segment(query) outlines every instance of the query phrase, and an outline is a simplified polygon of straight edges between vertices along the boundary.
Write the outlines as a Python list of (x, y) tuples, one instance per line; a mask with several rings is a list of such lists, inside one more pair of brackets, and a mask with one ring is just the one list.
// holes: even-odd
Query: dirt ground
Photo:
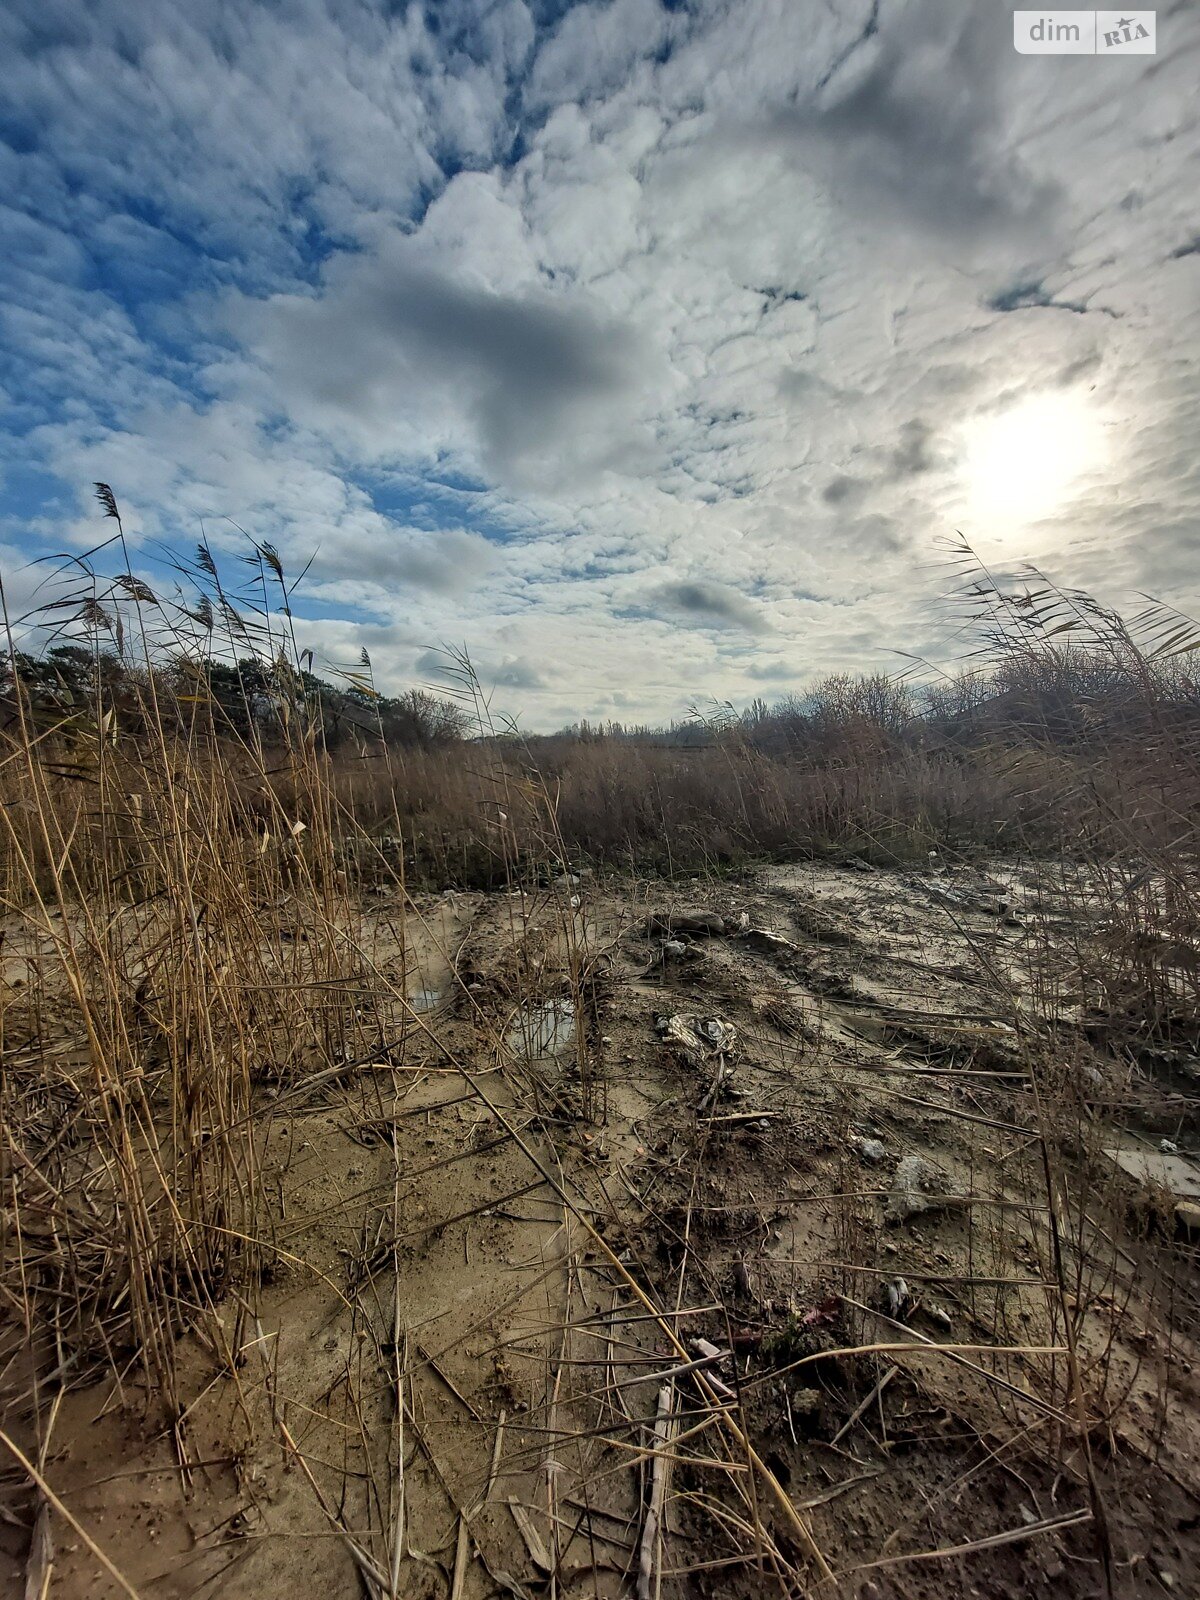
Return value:
[[(396, 1595), (432, 1597), (834, 1594), (867, 1597), (1196, 1594), (1200, 1533), (1196, 1249), (1188, 1228), (1187, 1183), (1200, 1180), (1190, 1057), (1110, 1048), (1079, 970), (1083, 884), (1008, 862), (922, 872), (810, 863), (681, 886), (565, 876), (519, 894), (420, 896), (406, 914), (394, 891), (373, 895), (363, 914), (411, 1002), (371, 1060), (257, 1089), (260, 1159), (273, 1196), (268, 1280), (221, 1307), (233, 1372), (196, 1333), (184, 1335), (189, 1408), (178, 1438), (157, 1434), (136, 1386), (103, 1381), (65, 1393), (43, 1467), (54, 1493), (138, 1596)], [(50, 1595), (128, 1594), (78, 1530), (56, 1512)], [(0, 1526), (0, 1594), (26, 1595), (31, 1501), (16, 1492)], [(5, 985), (19, 982), (20, 953), (6, 956)]]

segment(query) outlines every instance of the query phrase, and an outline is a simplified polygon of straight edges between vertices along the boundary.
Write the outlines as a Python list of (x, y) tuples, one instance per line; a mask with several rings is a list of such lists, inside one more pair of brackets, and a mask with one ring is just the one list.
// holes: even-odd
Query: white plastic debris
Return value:
[(902, 1318), (911, 1298), (907, 1283), (901, 1276), (885, 1284), (885, 1296), (889, 1315), (893, 1318), (898, 1319)]
[(736, 1041), (736, 1031), (732, 1025), (719, 1018), (707, 1018), (699, 1022), (697, 1030), (712, 1048), (722, 1053), (726, 1053), (732, 1049)]
[(674, 1043), (702, 1058), (717, 1054), (727, 1054), (735, 1048), (737, 1039), (736, 1028), (719, 1018), (679, 1014), (659, 1018), (658, 1029), (665, 1042)]
[(719, 1018), (676, 1014), (658, 1016), (656, 1026), (664, 1042), (677, 1045), (693, 1067), (710, 1076), (709, 1086), (696, 1107), (702, 1113), (710, 1109), (718, 1100), (731, 1098), (734, 1093), (730, 1083), (734, 1068), (731, 1056), (737, 1045), (737, 1033), (732, 1025)]

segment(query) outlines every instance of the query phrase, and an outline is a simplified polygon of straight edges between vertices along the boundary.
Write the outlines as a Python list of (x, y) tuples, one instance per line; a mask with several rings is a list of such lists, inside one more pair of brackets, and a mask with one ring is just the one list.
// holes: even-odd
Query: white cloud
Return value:
[[(1199, 144), (1191, 87), (1200, 27), (1194, 11), (1165, 15), (1159, 56), (1108, 63), (1015, 56), (1001, 12), (932, 0), (810, 8), (753, 0), (668, 9), (651, 0), (576, 5), (540, 33), (525, 5), (464, 0), (439, 8), (436, 30), (413, 7), (390, 16), (341, 0), (258, 8), (202, 4), (153, 19), (104, 0), (84, 16), (64, 3), (22, 23), (23, 0), (5, 21), (24, 137), (0, 151), (0, 190), (23, 219), (4, 276), (8, 338), (20, 363), (5, 461), (57, 473), (85, 500), (94, 476), (115, 483), (137, 538), (237, 544), (230, 518), (278, 544), (295, 571), (315, 547), (312, 640), (347, 657), (367, 642), (385, 679), (418, 677), (422, 643), (462, 639), (534, 725), (588, 715), (666, 716), (707, 693), (745, 697), (824, 669), (879, 666), (929, 632), (936, 542), (970, 512), (962, 441), (974, 420), (1056, 392), (1104, 413), (1108, 449), (1069, 502), (984, 548), (999, 561), (1026, 555), (1118, 602), (1144, 587), (1193, 601), (1200, 494), (1191, 439), (1200, 349), (1190, 172)], [(44, 538), (93, 538), (92, 513), (26, 525)]]

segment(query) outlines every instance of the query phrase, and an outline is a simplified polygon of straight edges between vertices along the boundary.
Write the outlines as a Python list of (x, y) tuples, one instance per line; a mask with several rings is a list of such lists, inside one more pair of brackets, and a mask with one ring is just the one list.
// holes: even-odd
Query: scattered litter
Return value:
[(828, 1325), (837, 1321), (842, 1311), (842, 1301), (838, 1295), (829, 1295), (801, 1317), (801, 1325), (810, 1327)]
[[(705, 1123), (756, 1127), (761, 1130), (768, 1130), (772, 1121), (777, 1119), (781, 1114), (777, 1112), (767, 1112), (760, 1110), (747, 1110), (736, 1112), (711, 1115), (701, 1118)], [(726, 1097), (733, 1097), (735, 1091), (726, 1088)]]
[(921, 1301), (920, 1309), (925, 1316), (945, 1331), (952, 1331), (952, 1320), (948, 1312), (937, 1303)]
[(727, 1055), (735, 1049), (737, 1040), (736, 1028), (719, 1018), (682, 1014), (660, 1015), (655, 1024), (665, 1043), (676, 1043), (703, 1061), (714, 1055)]
[(889, 1315), (894, 1319), (903, 1320), (904, 1314), (911, 1301), (911, 1294), (906, 1282), (901, 1276), (887, 1282), (884, 1287), (884, 1297)]
[(1200, 1168), (1179, 1153), (1163, 1148), (1171, 1142), (1165, 1140), (1158, 1150), (1142, 1148), (1116, 1147), (1107, 1149), (1105, 1153), (1125, 1174), (1143, 1186), (1166, 1191), (1178, 1199), (1200, 1201)]
[(709, 1384), (721, 1397), (730, 1401), (736, 1401), (735, 1393), (716, 1373), (709, 1369), (725, 1362), (732, 1352), (726, 1350), (722, 1350), (710, 1341), (702, 1337), (695, 1337), (689, 1341), (689, 1346), (698, 1358), (706, 1364), (706, 1377)]
[(770, 950), (786, 950), (798, 954), (803, 954), (801, 947), (793, 941), (769, 929), (749, 926), (748, 918), (746, 925), (741, 931), (746, 941), (753, 946), (755, 943), (766, 944)]
[(716, 911), (708, 910), (688, 910), (650, 915), (646, 924), (646, 932), (651, 935), (706, 937), (722, 937), (739, 931), (739, 921), (735, 918), (728, 919)]
[(1160, 1152), (1166, 1154), (1179, 1154), (1179, 1145), (1168, 1138), (1162, 1138), (1159, 1143), (1158, 1147)]
[(672, 1043), (680, 1047), (689, 1063), (698, 1070), (710, 1071), (714, 1063), (716, 1068), (708, 1088), (698, 1103), (698, 1112), (708, 1111), (718, 1100), (736, 1097), (730, 1085), (734, 1067), (729, 1058), (736, 1046), (737, 1034), (733, 1026), (719, 1018), (705, 1018), (693, 1015), (675, 1014), (657, 1016), (655, 1025), (665, 1043)]

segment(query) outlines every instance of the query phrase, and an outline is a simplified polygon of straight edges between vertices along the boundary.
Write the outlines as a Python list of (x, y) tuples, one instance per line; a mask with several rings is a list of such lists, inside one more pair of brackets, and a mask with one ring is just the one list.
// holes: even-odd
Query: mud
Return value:
[[(552, 885), (515, 896), (375, 897), (364, 911), (375, 963), (401, 997), (380, 1025), (395, 1047), (305, 1095), (263, 1083), (256, 1102), (272, 1212), (268, 1280), (221, 1307), (234, 1373), (194, 1334), (183, 1335), (190, 1406), (176, 1437), (155, 1435), (147, 1396), (109, 1380), (65, 1393), (44, 1466), (55, 1493), (137, 1593), (156, 1597), (390, 1593), (414, 1597), (837, 1594), (872, 1597), (1105, 1593), (1152, 1595), (1193, 1593), (1200, 1540), (1196, 1249), (1153, 1162), (1113, 1157), (1170, 1143), (1179, 1172), (1200, 1177), (1186, 1050), (1159, 1074), (1096, 1031), (1079, 959), (1099, 914), (1069, 883), (1011, 862), (917, 873), (805, 864), (718, 883)], [(100, 1597), (124, 1591), (57, 1513), (51, 1594)], [(0, 1593), (24, 1594), (31, 1504), (15, 1492), (0, 1551)], [(5, 956), (10, 985), (27, 951)]]

